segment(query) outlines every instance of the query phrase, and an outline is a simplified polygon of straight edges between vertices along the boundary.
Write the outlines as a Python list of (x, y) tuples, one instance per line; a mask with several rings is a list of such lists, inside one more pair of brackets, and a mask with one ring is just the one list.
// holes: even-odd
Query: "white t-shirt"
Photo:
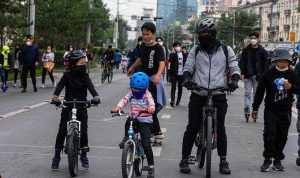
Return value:
[(178, 75), (183, 75), (184, 70), (183, 65), (183, 56), (182, 52), (178, 52), (180, 53), (177, 53), (178, 59)]

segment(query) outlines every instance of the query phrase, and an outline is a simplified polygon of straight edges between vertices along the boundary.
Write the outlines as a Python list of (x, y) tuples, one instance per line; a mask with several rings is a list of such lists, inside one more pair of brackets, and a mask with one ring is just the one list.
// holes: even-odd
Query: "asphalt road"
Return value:
[[(38, 93), (33, 93), (30, 88), (28, 93), (24, 94), (19, 93), (22, 90), (15, 88), (9, 88), (8, 93), (4, 94), (0, 94), (0, 114), (7, 117), (0, 119), (0, 172), (3, 178), (62, 178), (69, 177), (67, 162), (67, 157), (63, 154), (59, 171), (54, 172), (50, 170), (50, 166), (53, 155), (54, 145), (59, 123), (60, 111), (49, 104), (42, 102), (51, 98), (54, 88), (39, 89)], [(215, 150), (213, 154), (212, 173), (212, 177), (245, 178), (275, 178), (280, 177), (299, 178), (300, 167), (297, 167), (295, 163), (297, 150), (297, 136), (294, 117), (289, 132), (290, 132), (288, 142), (284, 151), (286, 158), (283, 162), (286, 172), (277, 172), (272, 170), (268, 173), (263, 173), (259, 172), (259, 168), (263, 161), (262, 153), (263, 149), (262, 130), (263, 132), (263, 121), (261, 113), (257, 123), (245, 123), (243, 112), (243, 89), (242, 87), (228, 97), (229, 108), (226, 120), (226, 124), (228, 139), (228, 160), (233, 174), (224, 176), (218, 173), (218, 169), (219, 159)], [(128, 82), (130, 80), (119, 72), (115, 75), (115, 79), (111, 84), (96, 85), (100, 83), (100, 73), (97, 69), (91, 75), (101, 97), (102, 103), (98, 108), (93, 108), (89, 109), (89, 142), (91, 149), (88, 155), (90, 162), (90, 167), (89, 171), (80, 171), (78, 177), (93, 178), (106, 178), (121, 177), (121, 150), (117, 147), (122, 138), (125, 120), (118, 118), (112, 118), (110, 114), (110, 109), (116, 105), (120, 98), (124, 96), (129, 90)], [(153, 148), (155, 156), (156, 178), (192, 178), (205, 177), (205, 169), (200, 169), (195, 165), (191, 165), (192, 174), (184, 175), (179, 173), (178, 163), (181, 157), (181, 148), (182, 138), (187, 122), (187, 105), (189, 96), (189, 92), (184, 90), (181, 105), (175, 108), (167, 107), (162, 110), (159, 114), (161, 126), (165, 132), (166, 137), (163, 141), (163, 146)], [(170, 95), (170, 85), (165, 85), (168, 99)], [(143, 172), (142, 178), (146, 177), (147, 173)], [(21, 110), (25, 106), (31, 106), (27, 109)]]

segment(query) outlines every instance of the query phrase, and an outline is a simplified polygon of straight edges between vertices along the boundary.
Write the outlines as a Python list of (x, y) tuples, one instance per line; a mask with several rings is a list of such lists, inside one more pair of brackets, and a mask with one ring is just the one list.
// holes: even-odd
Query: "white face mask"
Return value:
[(10, 53), (10, 49), (9, 51), (8, 49), (7, 54)]
[(50, 50), (45, 51), (48, 53), (49, 53), (52, 51)]
[(250, 42), (252, 46), (256, 45), (258, 41), (256, 40), (258, 39), (251, 39)]
[(159, 42), (160, 45), (163, 46), (163, 42)]
[(178, 52), (182, 51), (181, 50), (181, 47), (177, 47), (174, 49)]
[(70, 48), (70, 51), (73, 51), (73, 48)]
[(293, 51), (289, 51), (289, 53), (291, 56), (295, 53)]
[(287, 68), (289, 67), (285, 67), (284, 69), (281, 69), (276, 66), (276, 69), (281, 72), (283, 72), (289, 69)]
[(28, 46), (32, 45), (31, 44), (31, 42), (27, 41), (26, 44)]
[(143, 42), (138, 42), (139, 45), (143, 44), (141, 43)]

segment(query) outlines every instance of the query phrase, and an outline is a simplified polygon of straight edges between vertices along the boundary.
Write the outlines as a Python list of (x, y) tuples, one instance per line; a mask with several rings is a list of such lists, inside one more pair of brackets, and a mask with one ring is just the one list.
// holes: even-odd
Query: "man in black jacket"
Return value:
[(172, 85), (171, 88), (171, 101), (170, 103), (171, 107), (174, 107), (175, 99), (176, 86), (178, 83), (178, 92), (176, 104), (177, 107), (180, 103), (182, 92), (182, 84), (184, 79), (183, 77), (183, 73), (184, 65), (186, 61), (187, 57), (187, 54), (182, 52), (181, 48), (181, 44), (179, 42), (175, 42), (174, 44), (173, 42), (173, 47), (175, 50), (174, 52), (170, 54), (169, 60), (170, 64), (170, 80)]
[[(251, 98), (252, 92), (253, 90), (253, 97), (255, 94), (256, 90), (259, 78), (260, 78), (262, 74), (270, 68), (270, 62), (268, 58), (268, 55), (266, 51), (258, 42), (259, 38), (259, 34), (257, 32), (253, 31), (249, 33), (250, 43), (248, 46), (243, 49), (241, 56), (240, 62), (241, 76), (241, 80), (244, 80), (245, 95), (244, 98), (244, 111), (247, 123), (250, 115)], [(253, 118), (255, 123), (256, 119), (257, 118)]]

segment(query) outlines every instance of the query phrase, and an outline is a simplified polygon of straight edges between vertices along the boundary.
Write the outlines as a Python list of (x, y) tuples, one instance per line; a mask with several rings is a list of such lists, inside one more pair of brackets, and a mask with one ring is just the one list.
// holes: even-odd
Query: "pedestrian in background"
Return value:
[(184, 79), (183, 76), (184, 67), (187, 57), (187, 53), (183, 53), (181, 49), (181, 44), (178, 42), (172, 43), (175, 50), (174, 52), (170, 54), (169, 60), (170, 64), (170, 80), (172, 85), (171, 88), (171, 99), (170, 106), (173, 107), (174, 107), (175, 102), (175, 98), (176, 88), (178, 84), (178, 92), (176, 104), (177, 107), (180, 103), (182, 94), (182, 84)]
[[(293, 71), (289, 69), (289, 65), (292, 61), (291, 57), (287, 50), (281, 49), (275, 50), (274, 56), (271, 61), (276, 64), (271, 69), (263, 74), (260, 79), (257, 88), (253, 104), (252, 118), (256, 119), (258, 114), (258, 109), (264, 98), (265, 98), (264, 118), (264, 129), (263, 134), (264, 146), (264, 150), (263, 155), (265, 159), (264, 162), (260, 168), (261, 172), (268, 172), (273, 159), (273, 169), (279, 171), (284, 171), (284, 167), (282, 166), (281, 162), (285, 157), (283, 151), (287, 141), (288, 137), (288, 132), (291, 122), (292, 110), (294, 94), (300, 94), (300, 81), (297, 75)], [(266, 92), (266, 96), (264, 96)]]
[[(131, 53), (129, 60), (129, 62), (127, 68), (128, 69), (134, 64), (136, 60), (138, 55), (138, 51), (140, 47), (140, 45), (141, 45), (143, 41), (143, 37), (141, 36), (138, 37), (138, 42), (136, 46)], [(135, 68), (134, 73), (139, 72), (140, 70), (140, 64), (139, 66)]]
[(125, 74), (127, 70), (125, 69), (127, 69), (128, 61), (128, 57), (126, 55), (125, 51), (122, 51), (121, 64), (123, 74), (124, 72)]
[(66, 59), (70, 56), (70, 52), (73, 52), (71, 51), (76, 50), (74, 46), (72, 44), (68, 44), (66, 47), (66, 50), (63, 56), (64, 59)]
[(115, 65), (115, 69), (119, 69), (120, 64), (122, 55), (119, 49), (116, 49), (115, 53), (114, 54)]
[[(298, 134), (298, 158), (296, 159), (296, 163), (299, 167), (300, 165), (300, 95), (297, 95), (297, 100), (296, 107), (298, 111), (297, 122), (296, 126)], [(298, 61), (295, 67), (294, 71), (298, 77), (299, 79), (300, 77), (300, 62)]]
[(26, 87), (27, 89), (27, 76), (29, 71), (30, 71), (30, 75), (31, 77), (34, 90), (34, 92), (37, 92), (36, 81), (36, 67), (38, 67), (39, 63), (39, 55), (40, 55), (38, 46), (37, 45), (33, 43), (34, 39), (35, 38), (31, 35), (27, 35), (26, 38), (26, 44), (24, 45), (20, 54), (20, 64), (22, 67), (22, 77), (23, 83), (22, 81), (23, 86), (23, 90), (20, 92), (25, 93), (27, 92)]
[(10, 48), (6, 45), (2, 47), (2, 50), (0, 54), (0, 60), (1, 76), (2, 85), (1, 88), (4, 93), (6, 91), (8, 87), (7, 86), (8, 72), (12, 63), (12, 59), (13, 57), (11, 53), (10, 52)]
[(45, 52), (43, 53), (42, 60), (42, 67), (43, 65), (42, 72), (42, 83), (41, 88), (45, 88), (45, 81), (46, 73), (48, 72), (50, 78), (52, 82), (52, 86), (55, 87), (56, 87), (56, 83), (53, 76), (54, 64), (55, 64), (54, 59), (54, 53), (52, 52), (52, 48), (49, 44), (46, 48)]
[(244, 96), (244, 112), (247, 122), (250, 115), (250, 110), (252, 94), (255, 95), (257, 85), (259, 80), (261, 76), (264, 72), (269, 70), (270, 66), (269, 60), (268, 59), (268, 55), (266, 51), (259, 43), (259, 33), (254, 31), (249, 32), (250, 43), (248, 46), (243, 49), (239, 65), (241, 70), (241, 80), (244, 80), (245, 95)]
[(18, 43), (15, 47), (14, 56), (14, 65), (13, 63), (14, 67), (13, 65), (14, 76), (14, 80), (13, 87), (17, 87), (17, 82), (18, 74), (20, 73), (21, 88), (22, 86), (22, 75), (21, 71), (22, 71), (20, 67), (20, 61), (19, 56), (21, 52), (21, 47)]

